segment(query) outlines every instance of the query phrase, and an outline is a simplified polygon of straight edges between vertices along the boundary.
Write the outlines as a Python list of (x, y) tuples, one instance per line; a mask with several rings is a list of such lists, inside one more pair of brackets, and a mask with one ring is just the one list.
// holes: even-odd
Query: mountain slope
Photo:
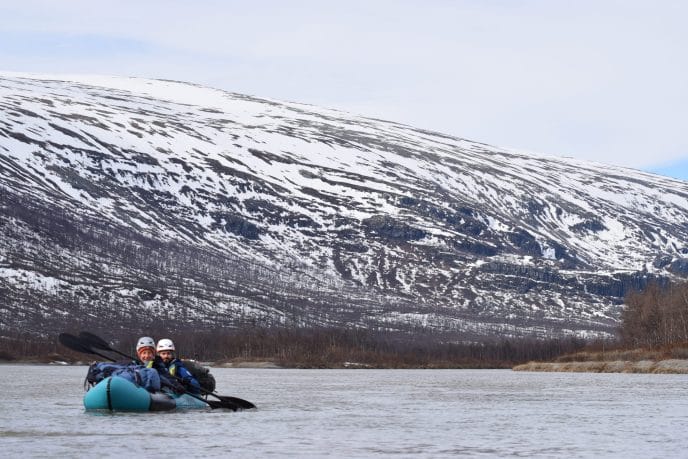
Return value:
[(2, 329), (42, 332), (74, 323), (139, 327), (153, 322), (165, 327), (236, 326), (247, 323), (356, 326), (411, 330), (421, 329), (464, 339), (504, 335), (546, 335), (610, 333), (619, 317), (623, 295), (630, 289), (686, 272), (688, 183), (627, 169), (571, 160), (522, 154), (393, 123), (300, 104), (278, 102), (169, 81), (99, 77), (54, 78), (3, 74), (0, 78), (0, 283), (6, 309), (0, 318)]

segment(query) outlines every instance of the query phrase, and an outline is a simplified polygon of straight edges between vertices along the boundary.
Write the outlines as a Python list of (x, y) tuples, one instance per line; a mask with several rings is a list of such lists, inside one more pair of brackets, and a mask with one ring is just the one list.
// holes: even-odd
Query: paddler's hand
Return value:
[(178, 382), (174, 382), (172, 389), (174, 393), (179, 395), (185, 393), (186, 391), (185, 387), (180, 383)]

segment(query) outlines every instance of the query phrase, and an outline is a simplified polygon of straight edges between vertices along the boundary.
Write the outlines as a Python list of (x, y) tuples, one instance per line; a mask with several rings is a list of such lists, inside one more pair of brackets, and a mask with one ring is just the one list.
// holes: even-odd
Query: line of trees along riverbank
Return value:
[[(650, 350), (669, 350), (674, 359), (675, 350), (688, 347), (688, 281), (661, 286), (652, 283), (643, 292), (633, 292), (625, 298), (626, 308), (622, 314), (618, 340), (589, 342), (572, 337), (546, 340), (530, 339), (500, 339), (479, 343), (459, 343), (441, 339), (431, 333), (405, 333), (359, 329), (254, 327), (170, 333), (166, 330), (143, 330), (135, 336), (130, 332), (92, 329), (120, 349), (134, 355), (133, 345), (139, 334), (152, 334), (157, 338), (168, 336), (175, 340), (182, 357), (215, 362), (234, 362), (267, 360), (286, 367), (333, 368), (352, 365), (379, 368), (506, 368), (523, 362), (554, 360), (572, 354), (585, 355), (579, 351), (594, 352), (644, 348)], [(58, 344), (55, 336), (38, 339), (34, 335), (10, 332), (0, 339), (0, 361), (27, 360), (47, 361), (61, 358), (69, 360), (88, 360), (93, 357), (73, 353)]]
[(585, 341), (572, 338), (545, 340), (528, 339), (502, 340), (485, 343), (457, 343), (439, 342), (431, 334), (410, 336), (406, 334), (365, 330), (322, 329), (261, 329), (210, 333), (205, 336), (190, 336), (179, 340), (192, 353), (202, 350), (212, 361), (242, 361), (269, 360), (286, 367), (330, 368), (354, 364), (378, 368), (510, 368), (514, 363), (537, 359), (549, 359), (566, 352), (572, 352), (585, 346)]
[[(356, 329), (326, 328), (293, 329), (277, 328), (247, 328), (243, 329), (225, 329), (167, 334), (161, 330), (140, 332), (158, 337), (171, 337), (175, 342), (181, 357), (212, 362), (270, 361), (284, 367), (303, 368), (334, 368), (352, 366), (379, 368), (509, 368), (515, 364), (532, 360), (545, 360), (582, 349), (587, 342), (574, 338), (543, 340), (531, 339), (497, 340), (486, 343), (460, 343), (440, 342), (430, 333), (417, 335)], [(0, 340), (0, 359), (9, 360), (37, 359), (41, 361), (61, 359), (71, 361), (97, 359), (101, 358), (72, 352), (58, 344), (56, 339), (38, 340), (17, 334)], [(112, 343), (114, 347), (133, 356), (137, 335), (126, 333), (114, 334), (110, 331), (95, 330), (95, 332)]]

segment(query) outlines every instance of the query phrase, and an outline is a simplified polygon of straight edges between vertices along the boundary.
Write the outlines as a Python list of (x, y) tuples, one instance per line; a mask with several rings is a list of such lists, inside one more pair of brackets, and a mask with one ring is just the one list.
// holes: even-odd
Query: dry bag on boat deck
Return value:
[(156, 392), (160, 390), (161, 386), (160, 377), (157, 370), (143, 367), (143, 366), (130, 363), (126, 364), (102, 362), (93, 364), (89, 367), (86, 382), (89, 386), (93, 386), (109, 376), (119, 376), (151, 392)]
[(201, 388), (209, 392), (213, 392), (216, 386), (216, 382), (214, 376), (210, 372), (209, 368), (205, 367), (196, 361), (188, 360), (181, 361), (185, 367), (194, 377), (200, 384)]

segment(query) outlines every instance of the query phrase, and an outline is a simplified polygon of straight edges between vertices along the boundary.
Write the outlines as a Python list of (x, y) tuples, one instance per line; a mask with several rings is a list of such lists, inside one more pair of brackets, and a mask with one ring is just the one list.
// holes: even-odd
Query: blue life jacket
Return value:
[(174, 358), (167, 366), (167, 370), (171, 376), (179, 378), (186, 388), (190, 392), (194, 394), (199, 394), (201, 386), (194, 376), (188, 371), (180, 359)]

